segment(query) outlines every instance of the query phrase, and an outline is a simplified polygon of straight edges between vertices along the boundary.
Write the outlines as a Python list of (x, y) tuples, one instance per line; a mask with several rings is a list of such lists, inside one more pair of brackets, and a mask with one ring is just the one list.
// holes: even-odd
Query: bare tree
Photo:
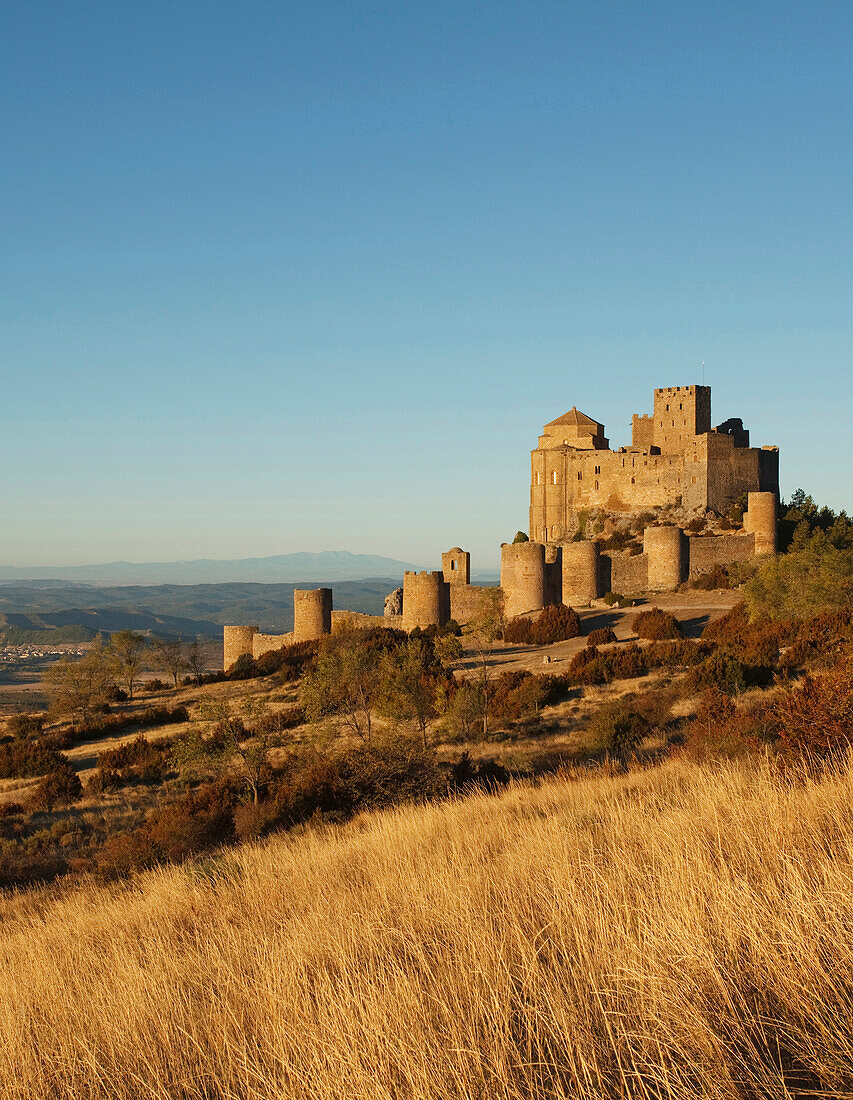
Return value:
[(166, 639), (155, 637), (152, 639), (151, 656), (155, 667), (172, 677), (175, 689), (178, 685), (178, 675), (189, 666), (183, 645), (180, 639)]
[(206, 663), (204, 658), (202, 649), (197, 640), (191, 643), (186, 652), (186, 667), (194, 679), (197, 685), (201, 683), (202, 676), (206, 670)]
[(88, 652), (81, 658), (65, 657), (50, 666), (45, 675), (45, 684), (53, 712), (57, 714), (68, 714), (77, 728), (86, 722), (93, 712), (107, 703), (115, 684), (112, 666), (99, 636)]
[(127, 691), (128, 697), (132, 701), (134, 688), (146, 663), (146, 640), (144, 636), (129, 630), (123, 630), (113, 633), (106, 651), (116, 677)]

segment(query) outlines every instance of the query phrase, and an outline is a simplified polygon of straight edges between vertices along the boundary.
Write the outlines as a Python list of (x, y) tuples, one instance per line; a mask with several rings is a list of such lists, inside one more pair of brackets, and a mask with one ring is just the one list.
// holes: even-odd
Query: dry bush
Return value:
[(848, 751), (853, 740), (853, 655), (848, 654), (836, 667), (820, 675), (804, 677), (801, 683), (787, 688), (774, 702), (774, 711), (779, 723), (779, 738), (781, 746), (788, 754), (813, 756), (821, 758)]
[(516, 644), (546, 645), (577, 637), (580, 633), (580, 618), (575, 610), (564, 605), (553, 605), (546, 608), (534, 619), (522, 617), (511, 620), (504, 629), (504, 641)]
[(709, 570), (697, 576), (689, 582), (688, 587), (697, 590), (707, 591), (722, 590), (727, 590), (731, 588), (731, 580), (728, 569), (725, 565), (717, 563)]
[(197, 864), (154, 871), (127, 885), (5, 902), (0, 959), (0, 1096), (5, 1100), (136, 1100), (152, 1096), (188, 1100), (409, 1100), (637, 1097), (646, 1100), (755, 1100), (759, 1097), (853, 1097), (853, 817), (853, 776), (844, 768), (803, 783), (751, 764), (706, 768), (675, 762), (660, 769), (610, 778), (581, 776), (430, 807), (411, 807), (360, 819), (344, 829), (276, 839)]
[(617, 639), (615, 632), (612, 627), (599, 627), (591, 631), (587, 637), (586, 642), (587, 647), (594, 647), (607, 644), (615, 643)]
[(633, 617), (631, 627), (640, 639), (659, 640), (677, 639), (682, 636), (678, 622), (672, 614), (660, 608), (653, 607), (648, 609), (641, 611)]

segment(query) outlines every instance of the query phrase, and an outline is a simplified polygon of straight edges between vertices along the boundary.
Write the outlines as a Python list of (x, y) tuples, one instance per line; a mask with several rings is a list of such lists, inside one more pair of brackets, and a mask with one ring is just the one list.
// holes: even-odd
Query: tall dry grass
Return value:
[(11, 1098), (298, 1098), (302, 1100), (403, 1100), (459, 1098), (744, 1097), (853, 1096), (853, 777), (847, 771), (815, 783), (778, 780), (760, 766), (711, 769), (672, 763), (659, 770), (611, 779), (566, 780), (424, 809), (411, 808), (362, 819), (341, 830), (273, 840), (196, 866), (158, 871), (127, 885), (5, 903), (0, 930), (0, 1096)]

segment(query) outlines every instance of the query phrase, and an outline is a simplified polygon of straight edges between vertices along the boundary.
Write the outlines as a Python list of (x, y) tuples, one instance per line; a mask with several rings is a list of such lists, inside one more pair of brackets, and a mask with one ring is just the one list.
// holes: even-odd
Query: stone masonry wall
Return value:
[(490, 604), (502, 590), (498, 587), (490, 587), (455, 584), (451, 584), (450, 589), (450, 617), (460, 624), (466, 624), (484, 614), (488, 609)]
[(294, 635), (290, 633), (278, 635), (267, 635), (258, 633), (253, 638), (252, 656), (256, 659), (268, 652), (282, 648), (283, 646), (292, 644), (294, 640)]
[(689, 578), (693, 579), (712, 570), (715, 565), (725, 565), (747, 560), (754, 555), (754, 537), (750, 534), (735, 534), (715, 536), (693, 536), (689, 538)]

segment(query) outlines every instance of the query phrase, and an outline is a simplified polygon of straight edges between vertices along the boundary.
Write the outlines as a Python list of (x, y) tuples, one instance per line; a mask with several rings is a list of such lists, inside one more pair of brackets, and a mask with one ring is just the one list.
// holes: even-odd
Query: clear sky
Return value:
[(437, 566), (439, 551), (457, 543), (472, 551), (474, 569), (494, 567), (499, 543), (527, 525), (529, 455), (542, 425), (575, 405), (604, 423), (613, 445), (628, 443), (631, 412), (650, 411), (652, 387), (702, 382), (713, 386), (713, 422), (741, 415), (757, 444), (779, 443), (783, 494), (801, 485), (828, 504), (853, 510), (853, 131), (853, 4), (837, 3), (564, 0), (339, 2), (5, 0), (0, 15), (0, 563), (22, 565), (263, 555), (325, 548), (380, 553)]

